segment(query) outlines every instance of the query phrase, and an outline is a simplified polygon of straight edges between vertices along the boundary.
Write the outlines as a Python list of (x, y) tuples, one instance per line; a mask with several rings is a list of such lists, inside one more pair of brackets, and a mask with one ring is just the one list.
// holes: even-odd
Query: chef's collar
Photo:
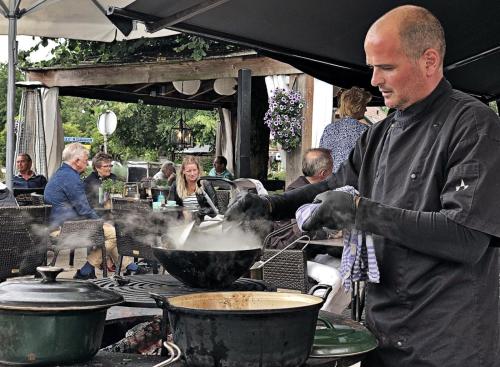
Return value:
[(430, 113), (434, 110), (430, 106), (444, 94), (450, 92), (452, 89), (451, 85), (444, 77), (442, 79), (434, 90), (427, 97), (422, 100), (415, 103), (404, 110), (397, 110), (394, 116), (396, 124), (402, 127), (404, 127), (413, 121), (419, 121), (426, 113)]

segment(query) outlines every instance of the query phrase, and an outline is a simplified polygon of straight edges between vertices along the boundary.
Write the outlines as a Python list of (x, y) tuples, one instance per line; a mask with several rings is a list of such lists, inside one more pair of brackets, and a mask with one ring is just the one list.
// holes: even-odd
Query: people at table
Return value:
[(175, 165), (172, 161), (167, 161), (162, 164), (160, 171), (156, 173), (153, 177), (153, 180), (158, 184), (160, 180), (166, 182), (166, 186), (169, 187), (175, 182), (176, 178), (176, 170)]
[[(46, 187), (44, 194), (44, 199), (47, 204), (52, 205), (50, 217), (50, 235), (56, 238), (60, 233), (60, 228), (65, 221), (87, 219), (99, 219), (98, 214), (90, 207), (85, 191), (85, 186), (80, 176), (86, 169), (88, 162), (88, 152), (81, 143), (73, 143), (67, 145), (64, 149), (62, 155), (63, 162), (60, 168), (53, 174)], [(87, 262), (74, 275), (74, 279), (92, 279), (96, 278), (95, 267), (99, 267), (103, 263), (100, 249), (93, 249), (87, 257)], [(104, 232), (106, 250), (113, 260), (114, 264), (119, 264), (119, 257), (116, 245), (116, 235), (114, 226), (110, 223), (104, 222), (103, 228)], [(130, 258), (124, 258), (123, 265), (126, 269), (126, 274), (132, 274), (143, 271), (138, 265), (132, 262)]]
[(112, 161), (112, 156), (106, 153), (102, 152), (98, 152), (92, 159), (92, 165), (93, 171), (89, 176), (85, 178), (84, 182), (85, 188), (85, 193), (87, 197), (89, 203), (92, 208), (100, 207), (103, 205), (99, 201), (99, 190), (104, 180), (109, 180), (115, 181), (119, 178), (111, 172), (113, 166)]
[(337, 96), (339, 103), (338, 113), (341, 119), (335, 120), (326, 126), (321, 137), (319, 146), (330, 150), (334, 164), (334, 173), (338, 170), (340, 166), (347, 158), (355, 145), (358, 139), (369, 126), (364, 117), (366, 111), (366, 107), (371, 98), (371, 94), (363, 89), (357, 87), (353, 87), (347, 90), (341, 90)]
[(233, 180), (234, 178), (233, 174), (228, 170), (227, 169), (227, 159), (223, 156), (217, 156), (214, 160), (213, 164), (213, 168), (209, 171), (209, 176), (225, 178), (226, 179)]
[[(425, 8), (406, 5), (391, 10), (376, 21), (369, 29), (364, 42), (366, 61), (372, 70), (371, 84), (381, 92), (386, 106), (397, 110), (384, 120), (368, 128), (339, 170), (326, 181), (293, 190), (280, 196), (265, 197), (249, 194), (234, 203), (225, 215), (231, 220), (251, 219), (250, 215), (274, 218), (292, 217), (299, 206), (313, 201), (319, 193), (318, 206), (303, 226), (306, 231), (322, 226), (333, 229), (350, 228), (373, 234), (374, 248), (380, 276), (380, 283), (367, 283), (366, 302), (366, 324), (378, 339), (379, 346), (363, 360), (363, 367), (389, 367), (412, 366), (445, 367), (465, 366), (497, 367), (499, 359), (499, 278), (498, 249), (493, 247), (500, 236), (500, 197), (496, 190), (500, 178), (500, 118), (489, 106), (469, 95), (453, 89), (443, 75), (443, 61), (446, 47), (443, 29), (438, 19)], [(355, 187), (359, 192), (359, 197), (336, 189), (348, 185)]]
[(215, 191), (209, 181), (202, 180), (199, 187), (197, 183), (201, 175), (201, 167), (198, 159), (194, 156), (185, 156), (182, 162), (179, 175), (177, 175), (177, 179), (170, 189), (168, 200), (174, 201), (175, 199), (177, 205), (192, 209), (197, 209), (200, 216), (202, 217), (205, 215), (213, 216), (216, 214), (213, 210), (205, 196), (204, 191), (208, 196), (216, 208), (217, 206), (217, 197)]
[(32, 169), (32, 159), (30, 155), (26, 153), (19, 153), (16, 158), (16, 164), (17, 174), (13, 178), (13, 188), (45, 188), (47, 180), (43, 175), (36, 174)]

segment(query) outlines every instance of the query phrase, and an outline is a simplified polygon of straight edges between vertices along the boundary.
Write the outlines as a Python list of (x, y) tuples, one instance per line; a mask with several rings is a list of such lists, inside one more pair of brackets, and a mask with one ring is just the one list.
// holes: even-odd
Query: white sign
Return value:
[(99, 119), (97, 125), (99, 131), (102, 135), (107, 136), (111, 135), (116, 129), (117, 125), (117, 118), (114, 112), (110, 111), (107, 111), (99, 116)]

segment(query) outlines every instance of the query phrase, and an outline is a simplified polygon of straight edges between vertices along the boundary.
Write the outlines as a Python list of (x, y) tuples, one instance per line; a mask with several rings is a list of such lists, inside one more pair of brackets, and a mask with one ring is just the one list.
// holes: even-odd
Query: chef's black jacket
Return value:
[(472, 97), (455, 90), (444, 79), (428, 97), (403, 111), (397, 111), (366, 131), (338, 172), (327, 181), (271, 198), (272, 214), (276, 219), (291, 215), (301, 204), (312, 201), (319, 192), (347, 185), (357, 187), (361, 196), (356, 216), (356, 228), (375, 233), (375, 249), (381, 275), (380, 284), (368, 284), (366, 312), (368, 326), (379, 340), (379, 347), (362, 366), (375, 367), (496, 367), (500, 366), (499, 343), (499, 262), (497, 250), (489, 245), (500, 236), (500, 119), (490, 108)]

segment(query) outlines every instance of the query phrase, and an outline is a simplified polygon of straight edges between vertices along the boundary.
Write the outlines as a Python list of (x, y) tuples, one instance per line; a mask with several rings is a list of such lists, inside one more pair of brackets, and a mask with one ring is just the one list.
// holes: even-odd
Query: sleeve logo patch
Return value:
[(456, 191), (465, 190), (469, 187), (469, 185), (465, 185), (463, 178), (462, 180), (461, 178), (461, 184), (458, 186), (456, 186)]

